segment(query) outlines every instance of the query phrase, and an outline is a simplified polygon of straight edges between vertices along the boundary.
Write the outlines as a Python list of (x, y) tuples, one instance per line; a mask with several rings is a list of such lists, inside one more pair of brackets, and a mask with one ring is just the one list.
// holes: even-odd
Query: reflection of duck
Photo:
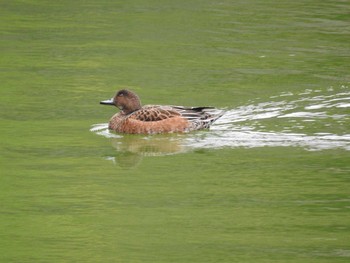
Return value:
[(115, 156), (108, 158), (115, 163), (124, 168), (129, 168), (137, 166), (142, 160), (144, 156), (160, 156), (185, 152), (186, 149), (181, 145), (181, 139), (177, 136), (172, 135), (146, 136), (134, 136), (126, 135), (120, 138), (112, 138), (112, 145), (117, 151)]
[(194, 107), (172, 106), (148, 105), (142, 107), (138, 96), (133, 92), (124, 89), (117, 92), (117, 94), (111, 100), (101, 101), (100, 104), (111, 105), (118, 107), (121, 111), (112, 117), (109, 122), (109, 128), (117, 132), (125, 133), (140, 134), (170, 133), (173, 132), (187, 132), (196, 130), (209, 128), (213, 122), (223, 115), (223, 112), (211, 107)]
[(173, 154), (183, 152), (185, 151), (184, 147), (180, 143), (180, 138), (174, 138), (171, 136), (158, 136), (154, 137), (134, 136), (125, 136), (121, 138), (112, 138), (112, 146), (116, 149), (121, 153), (132, 153), (137, 154), (143, 156), (159, 156)]
[(152, 136), (142, 135), (127, 135), (129, 134), (119, 135), (108, 129), (108, 123), (95, 124), (90, 130), (111, 140), (112, 147), (116, 149), (115, 154), (105, 156), (106, 159), (112, 161), (119, 166), (125, 168), (129, 168), (134, 167), (142, 161), (143, 157), (171, 155), (179, 153), (183, 153), (189, 150), (185, 142), (188, 135), (178, 134), (160, 134)]

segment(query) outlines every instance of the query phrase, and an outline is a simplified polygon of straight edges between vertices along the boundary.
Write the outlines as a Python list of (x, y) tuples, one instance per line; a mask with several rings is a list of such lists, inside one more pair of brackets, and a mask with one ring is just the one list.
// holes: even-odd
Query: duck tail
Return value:
[(194, 129), (207, 129), (217, 120), (224, 115), (225, 112), (222, 110), (217, 109), (213, 107), (201, 107), (201, 110), (202, 116), (200, 119), (194, 120), (194, 123), (193, 123), (195, 127)]

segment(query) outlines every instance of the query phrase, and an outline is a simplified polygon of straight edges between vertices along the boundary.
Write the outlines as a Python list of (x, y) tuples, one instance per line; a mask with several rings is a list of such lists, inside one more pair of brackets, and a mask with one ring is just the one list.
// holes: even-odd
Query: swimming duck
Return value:
[(221, 111), (212, 107), (194, 107), (151, 105), (142, 106), (139, 98), (133, 91), (122, 89), (110, 100), (101, 101), (100, 104), (107, 105), (113, 105), (119, 108), (120, 112), (114, 115), (109, 122), (109, 129), (113, 130), (120, 133), (142, 134), (170, 133), (175, 132), (188, 132), (196, 130), (209, 128), (211, 124), (223, 115), (223, 111)]

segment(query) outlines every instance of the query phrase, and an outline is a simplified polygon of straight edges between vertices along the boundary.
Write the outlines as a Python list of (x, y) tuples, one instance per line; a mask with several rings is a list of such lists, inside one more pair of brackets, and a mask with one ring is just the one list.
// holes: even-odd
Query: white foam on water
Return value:
[(108, 128), (108, 123), (102, 123), (100, 124), (94, 124), (90, 130), (90, 131), (95, 133), (99, 135), (101, 135), (107, 138), (122, 138), (122, 135), (118, 135), (111, 132), (110, 131)]
[[(189, 147), (198, 148), (247, 147), (245, 148), (262, 147), (277, 147), (281, 146), (296, 147), (301, 147), (310, 150), (320, 150), (342, 148), (340, 149), (350, 150), (350, 129), (344, 135), (345, 125), (349, 125), (350, 119), (350, 111), (345, 112), (346, 108), (350, 108), (350, 88), (343, 86), (340, 89), (330, 88), (326, 90), (306, 90), (298, 94), (294, 94), (290, 92), (285, 92), (275, 96), (270, 97), (272, 101), (266, 102), (254, 103), (229, 110), (211, 127), (210, 132), (204, 133), (200, 136), (192, 134), (188, 137), (186, 142)], [(343, 134), (335, 134), (327, 132), (321, 130), (310, 134), (308, 125), (316, 125), (318, 123), (330, 128), (339, 127), (339, 130), (343, 130)], [(274, 123), (282, 131), (265, 130), (264, 121), (269, 121)], [(341, 111), (337, 112), (340, 107)], [(288, 101), (286, 97), (290, 98)]]
[(263, 147), (278, 147), (282, 146), (297, 147), (302, 147), (309, 150), (320, 150), (340, 148), (347, 150), (350, 150), (350, 135), (324, 135), (316, 134), (312, 136), (303, 134), (276, 132), (243, 131), (228, 131), (224, 133), (212, 133), (213, 134), (208, 133), (205, 137), (200, 138), (192, 137), (187, 139), (188, 145), (194, 148), (220, 148), (229, 147), (233, 148), (242, 147), (246, 148)]

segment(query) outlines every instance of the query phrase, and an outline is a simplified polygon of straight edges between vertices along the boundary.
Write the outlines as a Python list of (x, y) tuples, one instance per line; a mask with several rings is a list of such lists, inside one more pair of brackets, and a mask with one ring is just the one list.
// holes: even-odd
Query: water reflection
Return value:
[(112, 138), (112, 145), (117, 151), (134, 153), (138, 153), (144, 156), (158, 156), (170, 154), (177, 153), (184, 151), (184, 148), (179, 144), (179, 140), (175, 137), (165, 135), (161, 136), (144, 136), (140, 137), (133, 135), (129, 135), (121, 138)]
[(120, 165), (135, 165), (141, 161), (144, 156), (159, 156), (180, 153), (192, 150), (207, 148), (240, 147), (250, 148), (257, 147), (279, 147), (283, 146), (304, 148), (308, 150), (320, 150), (340, 148), (350, 151), (350, 133), (349, 129), (350, 113), (350, 89), (345, 86), (336, 89), (330, 88), (323, 90), (308, 90), (295, 94), (288, 92), (270, 97), (269, 102), (252, 102), (247, 105), (228, 110), (208, 131), (193, 132), (188, 134), (144, 135), (120, 135), (109, 131), (106, 124), (97, 124), (90, 130), (98, 134), (111, 139), (111, 144), (116, 150), (116, 156), (110, 158)]
[(109, 156), (107, 159), (112, 161), (122, 167), (132, 167), (140, 163), (143, 157), (148, 156), (161, 156), (179, 153), (186, 151), (188, 149), (182, 143), (186, 135), (182, 134), (171, 134), (149, 135), (130, 135), (126, 134), (120, 135), (108, 130), (108, 124), (106, 123), (94, 125), (91, 131), (110, 139), (112, 147), (116, 150), (115, 156)]

